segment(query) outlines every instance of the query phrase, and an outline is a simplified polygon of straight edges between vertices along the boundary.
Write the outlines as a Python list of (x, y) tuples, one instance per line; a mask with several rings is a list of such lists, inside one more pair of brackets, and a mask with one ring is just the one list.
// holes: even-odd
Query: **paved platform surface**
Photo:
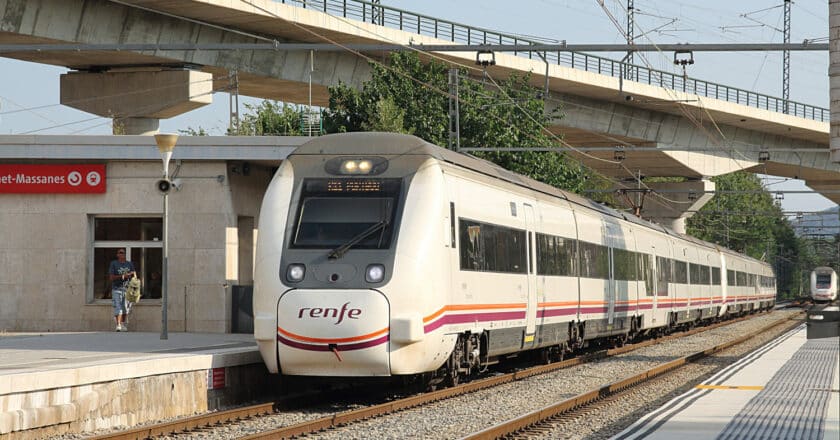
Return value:
[(726, 368), (690, 391), (674, 399), (617, 435), (613, 439), (677, 439), (681, 440), (720, 439), (787, 439), (840, 440), (840, 337), (807, 340), (805, 324), (780, 337)]
[(160, 340), (160, 333), (126, 332), (87, 332), (78, 333), (0, 333), (0, 395), (25, 392), (176, 372), (258, 363), (262, 362), (252, 334), (220, 334), (168, 333), (168, 340)]

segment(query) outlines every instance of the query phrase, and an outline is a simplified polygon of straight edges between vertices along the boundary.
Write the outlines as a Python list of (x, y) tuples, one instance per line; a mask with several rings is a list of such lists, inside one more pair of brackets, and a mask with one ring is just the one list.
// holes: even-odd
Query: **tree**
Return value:
[[(414, 52), (396, 52), (391, 55), (388, 65), (372, 64), (372, 76), (360, 91), (343, 84), (330, 88), (329, 108), (324, 111), (324, 126), (327, 133), (378, 130), (411, 133), (432, 143), (443, 146), (448, 144), (449, 135), (448, 66), (433, 60), (425, 63)], [(460, 143), (461, 147), (560, 147), (560, 141), (544, 129), (552, 119), (561, 117), (558, 110), (551, 114), (545, 114), (543, 100), (537, 97), (539, 91), (529, 85), (529, 75), (511, 77), (501, 82), (498, 88), (490, 87), (487, 81), (477, 81), (467, 77), (467, 72), (462, 70), (459, 75)], [(587, 178), (592, 175), (560, 152), (483, 152), (475, 154), (507, 169), (566, 190), (579, 191), (593, 182), (604, 183), (594, 178), (587, 185)]]
[[(298, 136), (303, 134), (301, 127), (302, 118), (305, 112), (303, 106), (298, 106), (271, 100), (263, 100), (259, 105), (244, 104), (246, 111), (239, 123), (238, 128), (228, 128), (227, 135), (252, 136)], [(202, 127), (195, 129), (190, 127), (185, 130), (178, 130), (183, 134), (191, 136), (207, 136), (208, 132)]]
[(302, 107), (275, 101), (264, 100), (256, 106), (244, 104), (248, 111), (241, 120), (237, 131), (229, 134), (236, 135), (246, 135), (265, 136), (269, 135), (286, 136), (302, 135), (301, 122), (304, 111)]
[(769, 193), (763, 187), (759, 178), (753, 174), (741, 171), (712, 178), (718, 191), (746, 191), (744, 194), (718, 193), (696, 214), (687, 220), (687, 230), (688, 234), (774, 264), (778, 278), (777, 283), (780, 292), (799, 292), (801, 274), (808, 264), (801, 241), (796, 236), (792, 227)]

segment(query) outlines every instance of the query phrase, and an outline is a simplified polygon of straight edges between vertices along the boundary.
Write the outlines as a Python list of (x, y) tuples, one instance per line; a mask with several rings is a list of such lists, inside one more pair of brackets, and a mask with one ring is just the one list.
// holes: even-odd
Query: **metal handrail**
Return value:
[[(823, 122), (831, 120), (829, 109), (801, 103), (720, 84), (622, 62), (589, 54), (572, 52), (555, 52), (513, 51), (513, 55), (536, 59), (545, 58), (546, 62), (614, 77), (622, 77), (629, 80), (757, 108)], [(316, 10), (328, 14), (357, 20), (443, 40), (470, 45), (483, 44), (540, 44), (535, 41), (494, 31), (453, 22), (360, 0), (274, 0), (286, 4)]]

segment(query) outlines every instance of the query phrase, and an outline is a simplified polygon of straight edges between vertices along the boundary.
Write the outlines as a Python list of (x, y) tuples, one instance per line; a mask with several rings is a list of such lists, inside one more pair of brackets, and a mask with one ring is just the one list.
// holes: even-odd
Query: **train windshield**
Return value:
[(817, 274), (816, 279), (816, 287), (818, 288), (825, 289), (830, 287), (831, 281), (831, 275), (829, 274)]
[[(399, 200), (401, 184), (401, 179), (348, 179), (304, 179), (291, 248), (331, 249), (345, 245), (350, 241), (354, 241), (352, 248), (373, 249), (390, 249), (395, 223), (394, 218)], [(355, 243), (361, 234), (365, 236)]]

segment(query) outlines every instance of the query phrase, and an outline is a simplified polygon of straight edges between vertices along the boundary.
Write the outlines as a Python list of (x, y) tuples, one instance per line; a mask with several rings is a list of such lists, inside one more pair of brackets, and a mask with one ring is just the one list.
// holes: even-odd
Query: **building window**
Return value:
[(91, 224), (93, 239), (91, 249), (92, 261), (90, 272), (93, 287), (90, 298), (94, 301), (111, 299), (111, 284), (109, 280), (108, 271), (111, 261), (115, 260), (118, 249), (126, 249), (126, 259), (132, 262), (142, 282), (142, 299), (161, 299), (162, 265), (162, 219), (158, 217), (92, 217)]

